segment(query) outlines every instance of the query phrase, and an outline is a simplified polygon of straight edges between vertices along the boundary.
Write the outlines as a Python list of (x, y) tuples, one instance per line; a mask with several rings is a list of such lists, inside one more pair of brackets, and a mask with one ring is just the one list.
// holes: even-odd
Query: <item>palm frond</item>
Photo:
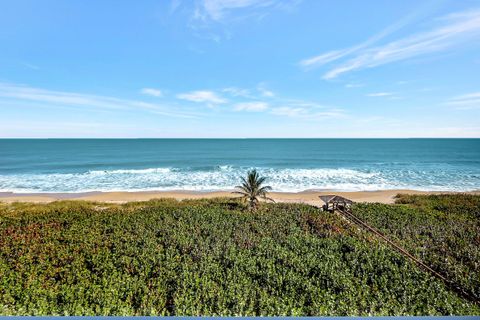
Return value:
[(259, 202), (259, 197), (266, 200), (273, 201), (275, 200), (267, 197), (267, 193), (273, 188), (270, 186), (262, 186), (266, 179), (266, 177), (261, 177), (257, 171), (254, 169), (247, 173), (247, 177), (241, 177), (241, 185), (235, 187), (236, 190), (231, 193), (241, 194), (243, 199), (248, 200), (250, 207), (252, 210), (256, 208)]
[(271, 202), (276, 203), (274, 199), (270, 198), (265, 196), (265, 197), (262, 198), (269, 201), (273, 201)]
[(245, 196), (245, 197), (248, 196), (248, 193), (246, 193), (242, 191), (233, 191), (230, 193), (235, 194), (239, 194)]

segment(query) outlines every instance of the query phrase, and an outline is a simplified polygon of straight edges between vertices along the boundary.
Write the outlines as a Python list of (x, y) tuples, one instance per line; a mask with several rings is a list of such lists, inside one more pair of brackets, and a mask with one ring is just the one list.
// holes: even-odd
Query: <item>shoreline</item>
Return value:
[[(229, 197), (233, 198), (238, 196), (227, 190), (221, 191), (212, 191), (204, 192), (184, 190), (174, 190), (170, 191), (142, 191), (102, 192), (98, 191), (79, 193), (26, 193), (0, 192), (0, 202), (10, 203), (15, 202), (47, 203), (56, 201), (67, 200), (77, 200), (114, 203), (123, 203), (137, 201), (146, 201), (161, 198), (172, 198), (180, 201), (188, 199), (204, 199), (220, 197)], [(423, 195), (432, 194), (476, 194), (480, 195), (480, 190), (465, 192), (443, 191), (432, 191), (402, 190), (359, 191), (335, 191), (331, 190), (317, 191), (307, 190), (300, 192), (270, 192), (268, 196), (272, 198), (277, 202), (289, 202), (311, 204), (319, 205), (323, 203), (319, 198), (320, 195), (336, 194), (350, 199), (356, 202), (366, 202), (393, 203), (395, 195), (400, 194), (419, 194)]]

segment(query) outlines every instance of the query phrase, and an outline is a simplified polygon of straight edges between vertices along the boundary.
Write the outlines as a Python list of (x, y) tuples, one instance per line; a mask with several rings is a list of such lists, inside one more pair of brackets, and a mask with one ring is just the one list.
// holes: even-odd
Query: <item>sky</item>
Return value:
[(480, 137), (480, 0), (401, 0), (339, 0), (335, 1), (299, 0), (184, 0), (160, 1), (0, 0), (0, 138), (271, 138), (282, 137), (303, 138)]

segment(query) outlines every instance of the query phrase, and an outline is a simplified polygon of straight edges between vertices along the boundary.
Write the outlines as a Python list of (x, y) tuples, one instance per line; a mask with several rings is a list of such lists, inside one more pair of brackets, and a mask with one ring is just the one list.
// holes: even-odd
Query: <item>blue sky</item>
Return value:
[(114, 1), (48, 1), (0, 1), (0, 137), (480, 137), (480, 1), (461, 0), (401, 1), (232, 0)]

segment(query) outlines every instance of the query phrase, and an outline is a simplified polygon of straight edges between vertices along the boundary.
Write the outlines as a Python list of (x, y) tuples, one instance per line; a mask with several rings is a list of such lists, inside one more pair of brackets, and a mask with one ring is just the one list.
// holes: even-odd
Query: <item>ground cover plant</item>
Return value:
[(436, 271), (453, 281), (475, 298), (480, 301), (480, 196), (467, 194), (443, 195), (398, 195), (396, 201), (398, 205), (368, 204), (357, 204), (354, 209), (355, 215), (387, 234), (394, 240)]
[(118, 205), (112, 204), (65, 201), (48, 204), (0, 204), (0, 314), (8, 315), (273, 315), (415, 315), (480, 314), (478, 307), (447, 289), (442, 282), (432, 277), (370, 235), (336, 214), (323, 212), (311, 206), (296, 204), (263, 204), (254, 212), (247, 210), (247, 206), (234, 200), (216, 199), (191, 201), (159, 200)]

